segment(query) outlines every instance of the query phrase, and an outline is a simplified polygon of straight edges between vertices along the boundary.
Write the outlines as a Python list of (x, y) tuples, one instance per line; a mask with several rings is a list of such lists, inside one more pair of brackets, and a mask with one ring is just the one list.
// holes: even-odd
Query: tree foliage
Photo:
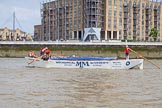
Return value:
[(158, 30), (156, 28), (152, 28), (150, 34), (149, 35), (150, 37), (157, 38), (158, 34)]

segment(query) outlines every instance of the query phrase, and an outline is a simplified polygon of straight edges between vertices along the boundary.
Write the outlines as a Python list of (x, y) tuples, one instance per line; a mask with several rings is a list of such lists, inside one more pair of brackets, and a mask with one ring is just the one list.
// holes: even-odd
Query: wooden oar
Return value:
[(130, 48), (129, 47), (130, 51), (132, 51), (133, 52), (141, 58), (142, 58), (147, 61), (154, 65), (155, 66), (159, 69), (160, 69), (160, 66), (151, 61), (144, 57), (142, 55), (135, 51)]
[(42, 58), (42, 56), (40, 56), (34, 59), (30, 62), (27, 64), (30, 64), (36, 61), (37, 60)]

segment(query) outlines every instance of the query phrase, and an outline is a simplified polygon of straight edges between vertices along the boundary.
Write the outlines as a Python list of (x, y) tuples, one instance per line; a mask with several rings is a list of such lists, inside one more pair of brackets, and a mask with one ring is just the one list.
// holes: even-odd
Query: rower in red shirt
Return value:
[(48, 60), (50, 57), (50, 52), (52, 52), (48, 49), (44, 51), (46, 52), (45, 53), (42, 57), (43, 60)]
[(126, 59), (129, 59), (129, 54), (130, 48), (127, 46), (126, 45), (125, 52)]

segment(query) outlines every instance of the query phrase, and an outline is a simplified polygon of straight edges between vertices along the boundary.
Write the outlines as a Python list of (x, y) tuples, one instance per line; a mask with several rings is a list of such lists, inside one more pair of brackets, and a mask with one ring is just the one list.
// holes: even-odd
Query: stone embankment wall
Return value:
[[(33, 50), (38, 56), (39, 54), (39, 50), (44, 47), (47, 46), (52, 52), (50, 53), (57, 55), (63, 55), (67, 56), (71, 55), (84, 56), (117, 56), (124, 59), (125, 55), (124, 53), (125, 47), (124, 43), (112, 44), (106, 45), (108, 44), (104, 44), (96, 45), (88, 44), (84, 45), (84, 44), (63, 44), (0, 44), (0, 57), (23, 57), (27, 56), (29, 51)], [(162, 57), (162, 46), (160, 45), (144, 45), (130, 44), (129, 47), (133, 49), (135, 51), (139, 53), (148, 58), (156, 58), (161, 59)], [(131, 58), (135, 58), (138, 56), (132, 52), (130, 52), (130, 56)]]

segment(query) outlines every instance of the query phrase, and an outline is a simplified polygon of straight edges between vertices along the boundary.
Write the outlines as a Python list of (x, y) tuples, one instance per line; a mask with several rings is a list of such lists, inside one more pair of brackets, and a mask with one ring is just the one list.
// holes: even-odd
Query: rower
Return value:
[(129, 60), (129, 55), (130, 47), (129, 49), (128, 45), (126, 45), (125, 52), (126, 59)]
[(28, 57), (36, 58), (37, 57), (34, 51), (30, 51), (28, 54)]
[(45, 53), (42, 57), (43, 60), (48, 60), (50, 56), (50, 52), (51, 52), (48, 48), (45, 52)]
[(40, 51), (40, 56), (44, 55), (46, 50), (48, 50), (48, 47), (44, 47), (46, 48), (42, 48)]

